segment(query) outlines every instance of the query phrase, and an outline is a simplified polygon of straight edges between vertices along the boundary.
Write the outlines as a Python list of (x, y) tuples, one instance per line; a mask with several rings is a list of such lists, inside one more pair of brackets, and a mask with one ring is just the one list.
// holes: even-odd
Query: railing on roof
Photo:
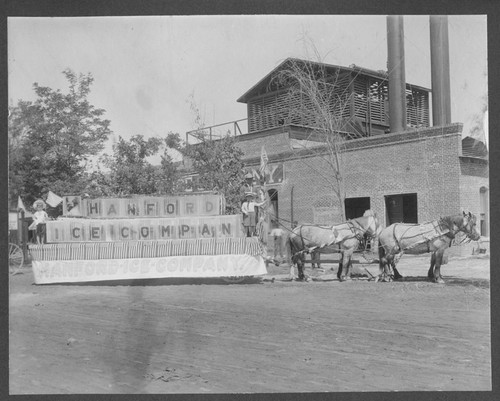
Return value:
[(233, 136), (243, 135), (247, 133), (247, 125), (243, 130), (239, 123), (247, 120), (247, 118), (239, 120), (223, 123), (186, 132), (186, 144), (189, 144), (189, 138), (191, 137), (198, 141), (205, 139), (213, 140), (220, 139), (228, 135)]

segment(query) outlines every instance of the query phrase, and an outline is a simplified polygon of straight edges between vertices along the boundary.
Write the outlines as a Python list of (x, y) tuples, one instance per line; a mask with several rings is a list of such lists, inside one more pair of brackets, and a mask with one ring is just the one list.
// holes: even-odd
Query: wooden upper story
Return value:
[[(285, 125), (295, 125), (312, 128), (317, 126), (317, 114), (312, 109), (317, 106), (308, 104), (309, 100), (293, 89), (296, 82), (283, 72), (302, 67), (307, 74), (318, 79), (316, 85), (320, 99), (324, 102), (323, 109), (327, 108), (335, 120), (337, 129), (351, 139), (379, 135), (388, 132), (390, 126), (388, 76), (387, 72), (371, 70), (353, 65), (344, 67), (289, 58), (284, 61), (238, 99), (236, 101), (247, 104), (248, 126), (248, 134)], [(429, 89), (406, 83), (407, 128), (423, 128), (430, 126), (429, 107)]]

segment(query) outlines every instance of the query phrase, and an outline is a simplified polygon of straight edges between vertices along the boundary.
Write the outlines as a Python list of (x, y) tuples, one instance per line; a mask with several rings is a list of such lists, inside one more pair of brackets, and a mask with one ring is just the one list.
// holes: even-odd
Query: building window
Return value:
[(417, 193), (412, 194), (407, 194), (389, 195), (385, 196), (386, 214), (386, 224), (389, 225), (395, 223), (407, 223), (414, 224), (418, 223)]
[(361, 197), (357, 198), (345, 198), (345, 210), (347, 220), (363, 216), (364, 212), (370, 208), (370, 197)]

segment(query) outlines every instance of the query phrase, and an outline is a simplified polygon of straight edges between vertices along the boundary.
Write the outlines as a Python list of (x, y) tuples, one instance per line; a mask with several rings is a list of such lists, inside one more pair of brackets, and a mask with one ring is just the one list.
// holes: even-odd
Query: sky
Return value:
[[(78, 74), (92, 74), (94, 80), (88, 100), (96, 107), (106, 110), (104, 117), (110, 120), (115, 139), (120, 136), (126, 139), (139, 134), (148, 137), (163, 136), (170, 132), (178, 132), (183, 139), (186, 132), (195, 128), (195, 115), (191, 109), (189, 98), (193, 99), (206, 126), (219, 124), (246, 118), (246, 105), (235, 101), (288, 56), (316, 60), (315, 48), (322, 62), (343, 66), (355, 65), (375, 70), (387, 70), (386, 16), (309, 15), (225, 15), (218, 16), (64, 17), (9, 17), (7, 23), (8, 45), (8, 76), (9, 104), (14, 105), (20, 100), (35, 100), (33, 83), (67, 92), (68, 84), (62, 72), (68, 67)], [(485, 15), (465, 16), (452, 15), (448, 17), (452, 122), (464, 123), (463, 136), (468, 135), (477, 117), (481, 117), (487, 91), (487, 19)], [(404, 16), (405, 56), (405, 75), (408, 83), (431, 88), (429, 16)], [(105, 150), (110, 151), (112, 139)]]

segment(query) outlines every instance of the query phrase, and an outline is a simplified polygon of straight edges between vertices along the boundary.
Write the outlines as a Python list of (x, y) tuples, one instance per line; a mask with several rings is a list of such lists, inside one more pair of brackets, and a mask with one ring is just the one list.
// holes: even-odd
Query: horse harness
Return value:
[[(346, 222), (346, 223), (349, 227), (355, 238), (361, 243), (363, 242), (365, 238), (365, 234), (367, 230), (365, 230), (362, 228), (358, 227), (354, 225), (354, 221), (351, 220)], [(372, 237), (374, 237), (371, 235), (366, 235), (367, 238)]]
[[(360, 244), (364, 241), (365, 237), (365, 230), (355, 225), (353, 221), (350, 220), (342, 224), (346, 224), (352, 233), (354, 237), (344, 237), (339, 243), (339, 249), (341, 244), (345, 239), (356, 238), (360, 243)], [(309, 253), (317, 247), (307, 248), (305, 244), (304, 237), (302, 233), (302, 229), (305, 225), (301, 225), (299, 231), (300, 238), (302, 243), (303, 252)], [(322, 228), (326, 230), (331, 230), (335, 232), (337, 226), (326, 227), (322, 226), (316, 226)], [(323, 247), (329, 246), (335, 243), (335, 241), (325, 245)]]
[[(396, 227), (400, 225), (408, 225), (403, 223), (395, 223), (393, 227), (393, 237), (396, 244), (402, 253), (403, 252), (425, 243), (427, 244), (427, 252), (430, 252), (430, 243), (434, 240), (444, 235), (450, 239), (449, 247), (455, 237), (456, 233), (447, 228), (442, 231), (441, 227), (444, 223), (442, 219), (440, 219), (437, 224), (433, 220), (433, 222), (421, 224), (417, 224), (413, 225), (406, 230), (399, 238), (396, 235)], [(409, 231), (412, 227), (416, 227), (420, 226), (422, 228), (425, 224), (429, 224), (432, 223), (434, 228), (428, 231), (419, 233), (409, 237), (404, 237), (405, 233)], [(404, 239), (409, 239), (418, 237), (419, 236), (423, 236), (423, 239), (414, 243), (414, 244), (405, 248), (401, 247), (401, 241)], [(428, 233), (434, 233), (434, 235), (428, 238), (424, 235)]]
[[(302, 230), (304, 226), (305, 225), (300, 225), (299, 228), (300, 239), (301, 239), (303, 251), (297, 253), (309, 253), (317, 247), (314, 247), (310, 248), (306, 247), (303, 234), (302, 235)], [(318, 227), (326, 230), (330, 230), (332, 228), (330, 227), (316, 226)], [(327, 246), (331, 245), (332, 244), (328, 244)]]

